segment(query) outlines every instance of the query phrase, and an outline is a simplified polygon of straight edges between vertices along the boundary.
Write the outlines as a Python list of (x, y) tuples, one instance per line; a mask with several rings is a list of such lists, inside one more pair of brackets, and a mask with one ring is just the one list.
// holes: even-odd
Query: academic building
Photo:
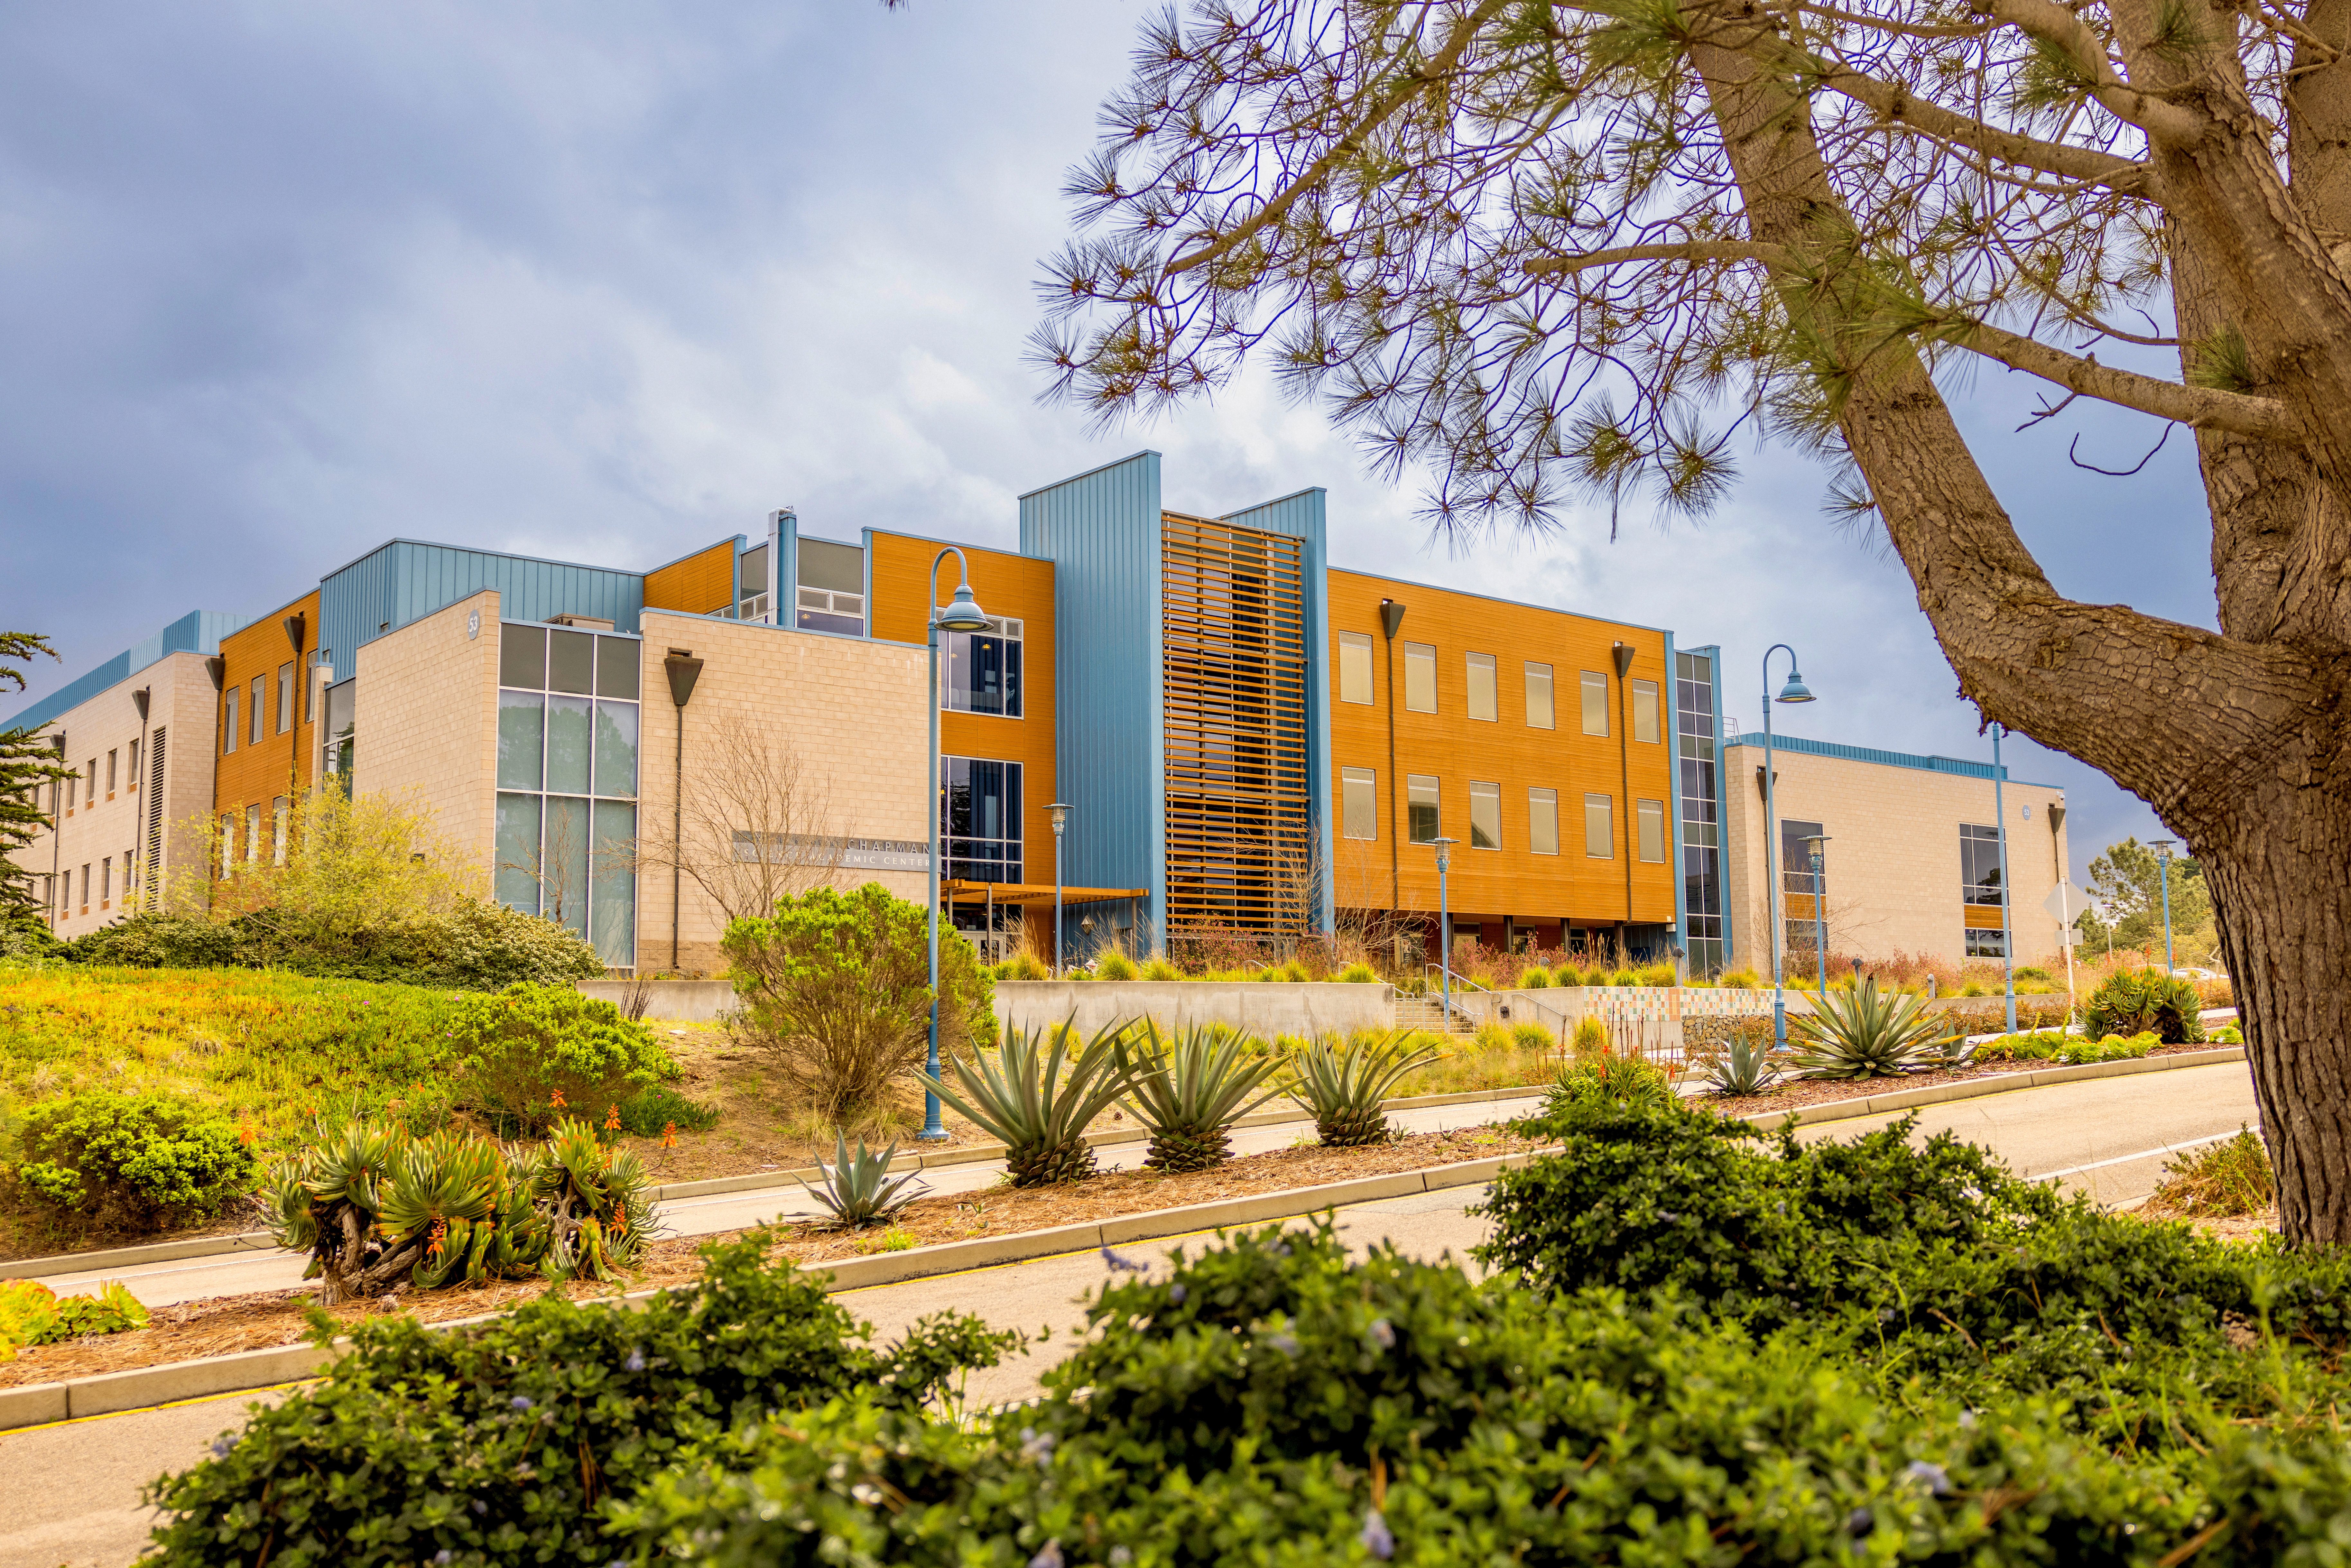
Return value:
[[(125, 896), (278, 857), (303, 790), (406, 791), (431, 804), (440, 831), (477, 854), (499, 901), (570, 924), (617, 969), (712, 971), (734, 894), (685, 848), (701, 841), (752, 886), (876, 881), (920, 901), (935, 816), (956, 923), (997, 949), (1047, 936), (1058, 883), (1073, 956), (1112, 941), (1143, 953), (1190, 936), (1291, 936), (1343, 924), (1395, 940), (1399, 965), (1434, 958), (1440, 889), (1458, 936), (1515, 948), (1605, 946), (1658, 957), (1681, 948), (1696, 971), (1771, 960), (1745, 945), (1767, 928), (1742, 847), (1761, 841), (1740, 796), (1725, 823), (1720, 788), (1746, 745), (1722, 733), (1716, 648), (1678, 646), (1669, 632), (1333, 567), (1320, 488), (1207, 517), (1165, 505), (1158, 454), (1144, 452), (1020, 497), (1017, 550), (958, 546), (980, 618), (940, 637), (938, 685), (929, 689), (925, 631), (963, 577), (946, 541), (878, 529), (824, 538), (783, 509), (765, 527), (640, 571), (396, 538), (326, 574), (308, 591), (251, 616), (193, 613), (5, 722), (48, 734), (80, 772), (60, 789), (57, 828), (21, 853), (64, 936), (119, 917)], [(1899, 789), (1792, 797), (1783, 752), (1782, 811), (1985, 815), (1967, 800)], [(939, 797), (925, 800), (933, 707), (944, 758)]]

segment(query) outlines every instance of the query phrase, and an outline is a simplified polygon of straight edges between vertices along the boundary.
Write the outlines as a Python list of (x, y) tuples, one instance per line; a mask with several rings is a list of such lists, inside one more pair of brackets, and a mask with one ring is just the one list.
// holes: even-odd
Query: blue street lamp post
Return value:
[(1071, 807), (1066, 803), (1056, 801), (1048, 806), (1054, 835), (1056, 883), (1054, 915), (1053, 978), (1061, 978), (1063, 959), (1063, 883), (1062, 855), (1066, 827)]
[(1447, 881), (1451, 847), (1458, 841), (1441, 836), (1432, 840), (1439, 878), (1440, 910), (1440, 983), (1445, 1027), (1449, 1033), (1452, 1028), (1449, 998), (1450, 935)]
[(2155, 840), (2152, 844), (2158, 861), (2166, 951), (2166, 976), (2170, 977), (2174, 965), (2172, 925), (2168, 896), (2168, 866), (2173, 851), (2174, 840)]
[[(988, 623), (969, 588), (967, 561), (959, 549), (950, 546), (940, 550), (931, 568), (928, 604), (929, 713), (926, 770), (929, 810), (928, 902), (928, 968), (930, 993), (926, 1071), (934, 1081), (941, 1072), (939, 1030), (939, 914), (941, 903), (941, 831), (942, 793), (939, 719), (941, 698), (938, 667), (940, 632), (975, 632), (986, 630)], [(925, 1124), (918, 1136), (921, 1141), (943, 1141), (946, 1136), (937, 1092), (925, 1087)], [(959, 580), (951, 602), (943, 608), (935, 601), (939, 568), (951, 554), (958, 560)]]
[(2000, 877), (2006, 996), (2006, 1030), (2010, 1035), (2017, 1033), (2012, 923), (2011, 910), (2013, 899), (2013, 889), (2009, 873), (2003, 787), (2005, 771), (2001, 763), (2000, 747), (2005, 727), (1995, 723), (1992, 727), (1996, 819), (1999, 824)]
[[(1766, 818), (1764, 832), (1767, 855), (1766, 916), (1771, 927), (1774, 990), (1773, 1013), (1775, 1049), (1785, 1050), (1787, 1040), (1784, 999), (1784, 922), (1778, 913), (1782, 900), (1777, 860), (1779, 831), (1776, 809), (1771, 718), (1772, 702), (1806, 703), (1816, 699), (1802, 681), (1792, 646), (1781, 643), (1767, 650), (1762, 659), (1764, 729)], [(1775, 699), (1769, 685), (1769, 664), (1772, 653), (1783, 651), (1790, 654), (1790, 674)]]

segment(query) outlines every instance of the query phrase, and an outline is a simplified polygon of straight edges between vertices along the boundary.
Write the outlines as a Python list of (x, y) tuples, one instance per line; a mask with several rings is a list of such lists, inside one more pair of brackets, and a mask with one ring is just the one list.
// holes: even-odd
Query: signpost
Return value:
[(2088, 906), (2087, 895), (2076, 885), (2065, 879), (2056, 885), (2043, 905), (2061, 925), (2061, 945), (2065, 954), (2068, 975), (2069, 1011), (2075, 1009), (2073, 954), (2074, 924)]

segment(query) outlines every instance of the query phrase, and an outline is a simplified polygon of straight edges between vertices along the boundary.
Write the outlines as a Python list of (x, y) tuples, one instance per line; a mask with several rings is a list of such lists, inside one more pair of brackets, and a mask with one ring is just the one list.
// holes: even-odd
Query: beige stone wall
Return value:
[[(826, 804), (829, 831), (841, 836), (905, 841), (926, 839), (926, 664), (923, 650), (648, 610), (643, 616), (643, 654), (639, 823), (640, 838), (667, 838), (673, 823), (678, 711), (672, 701), (663, 662), (671, 647), (688, 650), (705, 662), (685, 715), (684, 777), (691, 792), (698, 768), (715, 767), (711, 738), (719, 724), (740, 719), (762, 741), (793, 752)], [(679, 879), (677, 967), (715, 974), (725, 967), (716, 946), (723, 926), (717, 911), (689, 877)], [(666, 871), (642, 875), (638, 891), (638, 945), (641, 967), (670, 967), (673, 880)], [(918, 872), (841, 871), (830, 879), (841, 887), (874, 881), (919, 904), (926, 895), (925, 875)]]
[[(1957, 962), (1965, 955), (1959, 824), (1995, 824), (1993, 781), (1907, 767), (1775, 750), (1776, 805), (1782, 821), (1819, 821), (1831, 840), (1823, 855), (1831, 953), (1882, 959), (1907, 953)], [(1724, 789), (1726, 903), (1732, 923), (1735, 965), (1770, 972), (1770, 929), (1765, 912), (1764, 804), (1758, 781), (1764, 757), (1761, 746), (1733, 746), (1727, 750)], [(2004, 788), (2010, 867), (2015, 892), (2011, 918), (2018, 963), (2038, 963), (2059, 954), (2059, 924), (2040, 906), (2058, 880), (2069, 852), (2064, 831), (2051, 834), (2049, 807), (2065, 802), (2061, 788), (2011, 779)]]
[[(52, 877), (70, 874), (72, 893), (54, 928), (62, 939), (78, 936), (120, 919), (160, 881), (146, 861), (152, 737), (159, 728), (165, 736), (162, 880), (198, 870), (204, 849), (200, 828), (211, 810), (218, 739), (214, 723), (214, 694), (203, 654), (178, 652), (86, 700), (42, 729), (65, 735), (65, 765), (82, 771), (71, 796), (71, 810), (12, 857), (35, 876), (33, 891), (40, 898)], [(143, 688), (151, 693), (148, 718), (141, 724), (133, 695)], [(141, 755), (136, 777), (129, 768), (134, 741)], [(114, 789), (108, 790), (109, 754), (114, 758)], [(91, 763), (98, 772), (95, 798), (89, 786)], [(136, 868), (136, 879), (126, 879), (126, 860)]]
[[(414, 789), (433, 806), (440, 831), (475, 852), (486, 878), (492, 865), (495, 839), (499, 595), (486, 590), (362, 645), (357, 652), (352, 788), (356, 795)], [(469, 622), (478, 614), (477, 629), (469, 633)]]

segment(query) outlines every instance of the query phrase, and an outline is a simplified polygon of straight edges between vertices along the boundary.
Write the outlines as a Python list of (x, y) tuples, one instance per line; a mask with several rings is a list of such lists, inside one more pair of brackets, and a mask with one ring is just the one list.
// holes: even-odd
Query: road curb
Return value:
[(1740, 1118), (1766, 1132), (1776, 1131), (1791, 1120), (1810, 1125), (2071, 1082), (2211, 1065), (2243, 1059), (2242, 1046), (2227, 1046), (2158, 1058), (2153, 1057), (2026, 1071), (1850, 1100), (1828, 1102), (1784, 1112), (1761, 1112)]
[[(278, 1251), (268, 1231), (255, 1231), (222, 1237), (194, 1238), (80, 1253), (52, 1255), (0, 1262), (0, 1280), (99, 1273), (152, 1263), (251, 1251), (267, 1253)], [(818, 1180), (820, 1171), (812, 1166), (679, 1183), (652, 1187), (648, 1195), (653, 1202), (791, 1187), (801, 1180)], [(1384, 1100), (1382, 1108), (1390, 1113), (1457, 1104), (1536, 1098), (1541, 1092), (1536, 1085)], [(892, 1171), (939, 1168), (1001, 1158), (1007, 1150), (1001, 1143), (991, 1143), (929, 1153), (904, 1151), (892, 1160)], [(1294, 1112), (1268, 1111), (1251, 1113), (1234, 1124), (1238, 1130), (1291, 1123), (1311, 1125), (1311, 1119)], [(1085, 1142), (1096, 1148), (1144, 1141), (1149, 1134), (1137, 1128), (1088, 1134)]]

